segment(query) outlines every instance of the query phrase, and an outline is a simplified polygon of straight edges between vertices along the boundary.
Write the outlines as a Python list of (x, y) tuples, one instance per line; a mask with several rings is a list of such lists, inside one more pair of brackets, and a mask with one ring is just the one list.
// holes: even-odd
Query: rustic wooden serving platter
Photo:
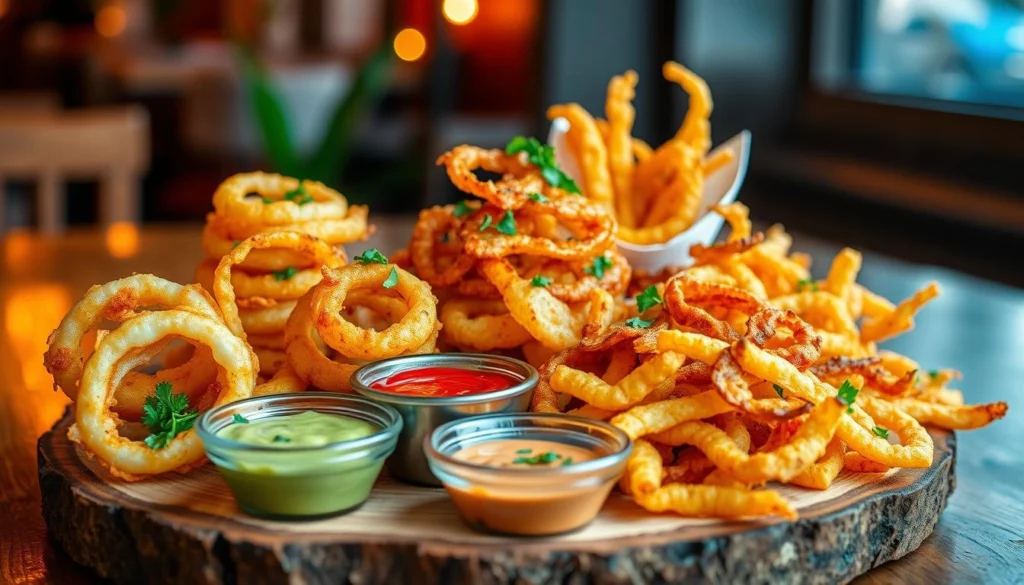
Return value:
[(798, 521), (729, 521), (689, 519), (647, 513), (620, 494), (613, 494), (596, 521), (580, 532), (556, 538), (532, 539), (491, 536), (473, 532), (462, 524), (442, 489), (410, 487), (382, 477), (365, 505), (353, 514), (325, 520), (289, 523), (261, 520), (239, 512), (227, 487), (211, 464), (183, 475), (132, 483), (116, 480), (80, 453), (65, 437), (73, 418), (67, 413), (38, 443), (43, 510), (51, 539), (78, 562), (119, 583), (494, 583), (843, 583), (882, 563), (911, 553), (930, 534), (954, 487), (955, 435), (934, 431), (935, 457), (930, 469), (891, 471), (885, 475), (843, 473), (827, 492), (780, 487), (801, 513)]

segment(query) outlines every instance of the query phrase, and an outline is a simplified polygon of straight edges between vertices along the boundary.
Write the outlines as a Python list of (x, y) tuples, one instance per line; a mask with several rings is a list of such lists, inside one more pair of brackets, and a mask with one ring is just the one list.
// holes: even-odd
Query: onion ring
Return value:
[[(214, 193), (213, 204), (217, 215), (244, 218), (249, 224), (265, 226), (276, 226), (329, 219), (340, 219), (346, 216), (348, 205), (343, 195), (319, 182), (306, 180), (300, 181), (290, 177), (260, 172), (237, 174), (223, 181)], [(306, 203), (286, 198), (287, 194), (301, 188), (308, 199)], [(250, 193), (259, 194), (258, 198), (246, 197)]]

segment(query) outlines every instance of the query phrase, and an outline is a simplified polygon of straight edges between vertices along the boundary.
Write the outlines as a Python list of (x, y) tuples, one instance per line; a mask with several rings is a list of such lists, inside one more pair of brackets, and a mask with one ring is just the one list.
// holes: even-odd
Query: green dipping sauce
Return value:
[(380, 428), (369, 422), (347, 416), (306, 411), (298, 414), (276, 416), (244, 422), (233, 422), (217, 432), (217, 437), (264, 448), (270, 447), (272, 451), (225, 450), (212, 458), (232, 490), (240, 507), (250, 514), (273, 517), (303, 517), (339, 514), (359, 506), (367, 497), (390, 450), (382, 454), (379, 449), (349, 451), (343, 448), (317, 448), (330, 444), (362, 438), (378, 432)]
[(257, 420), (246, 423), (235, 422), (218, 432), (217, 436), (251, 445), (280, 448), (299, 448), (323, 446), (332, 443), (357, 439), (377, 432), (378, 428), (369, 422), (341, 415), (327, 414), (314, 411), (306, 411), (298, 414), (280, 416)]

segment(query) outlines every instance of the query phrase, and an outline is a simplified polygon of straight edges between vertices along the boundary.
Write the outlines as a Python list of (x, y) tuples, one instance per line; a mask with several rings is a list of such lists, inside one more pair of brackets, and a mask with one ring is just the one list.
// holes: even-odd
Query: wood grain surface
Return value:
[[(985, 429), (957, 434), (957, 486), (934, 530), (918, 550), (897, 561), (888, 562), (855, 580), (859, 584), (906, 583), (1020, 583), (1024, 570), (1024, 412), (1017, 403), (1024, 367), (1024, 292), (935, 267), (905, 264), (865, 250), (861, 282), (888, 298), (903, 298), (928, 280), (939, 280), (944, 294), (921, 314), (915, 330), (886, 345), (912, 356), (926, 367), (953, 367), (965, 372), (962, 386), (969, 402), (1008, 400), (1012, 406), (1007, 418)], [(10, 234), (2, 240), (0, 263), (0, 562), (0, 583), (96, 583), (96, 574), (77, 565), (47, 539), (37, 479), (36, 442), (60, 417), (68, 401), (54, 390), (41, 362), (46, 336), (87, 287), (135, 272), (151, 272), (177, 281), (189, 281), (199, 258), (199, 226), (148, 228), (131, 237), (110, 238), (102, 231), (72, 231), (60, 238), (43, 238), (23, 233)], [(373, 218), (379, 230), (368, 244), (388, 252), (404, 244), (411, 226), (411, 218)], [(816, 275), (821, 276), (840, 245), (795, 235), (795, 248), (813, 254)], [(765, 210), (753, 209), (755, 215), (771, 218)]]
[(632, 583), (639, 574), (654, 582), (734, 582), (845, 583), (868, 569), (913, 552), (932, 531), (954, 485), (955, 436), (945, 432), (936, 432), (934, 462), (929, 469), (893, 470), (885, 474), (843, 473), (827, 491), (781, 486), (777, 488), (800, 513), (799, 521), (726, 521), (648, 514), (622, 494), (613, 493), (594, 522), (582, 530), (562, 537), (525, 539), (481, 534), (463, 525), (443, 488), (412, 487), (382, 477), (361, 509), (344, 516), (309, 522), (277, 522), (250, 517), (238, 509), (226, 484), (211, 464), (180, 476), (131, 483), (114, 479), (66, 438), (73, 417), (69, 412), (39, 441), (39, 464), (44, 516), (51, 536), (73, 559), (120, 583), (265, 583), (326, 582), (367, 585), (399, 582), (429, 584), (602, 582), (610, 585)]

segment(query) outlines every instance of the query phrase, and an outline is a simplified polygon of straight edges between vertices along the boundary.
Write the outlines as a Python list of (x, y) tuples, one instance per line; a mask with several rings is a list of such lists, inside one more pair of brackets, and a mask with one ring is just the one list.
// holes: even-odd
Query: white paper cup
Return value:
[[(724, 218), (717, 214), (709, 212), (712, 207), (719, 204), (727, 204), (735, 201), (747, 170), (751, 138), (751, 132), (744, 130), (712, 151), (710, 156), (722, 149), (732, 149), (735, 155), (730, 162), (705, 179), (698, 218), (690, 228), (663, 244), (639, 245), (617, 239), (617, 247), (633, 269), (655, 272), (669, 266), (689, 266), (692, 262), (688, 249), (695, 244), (709, 245), (714, 242), (724, 223)], [(580, 184), (582, 177), (579, 164), (564, 140), (570, 124), (564, 117), (553, 120), (547, 142), (554, 147), (556, 161), (562, 170)]]

